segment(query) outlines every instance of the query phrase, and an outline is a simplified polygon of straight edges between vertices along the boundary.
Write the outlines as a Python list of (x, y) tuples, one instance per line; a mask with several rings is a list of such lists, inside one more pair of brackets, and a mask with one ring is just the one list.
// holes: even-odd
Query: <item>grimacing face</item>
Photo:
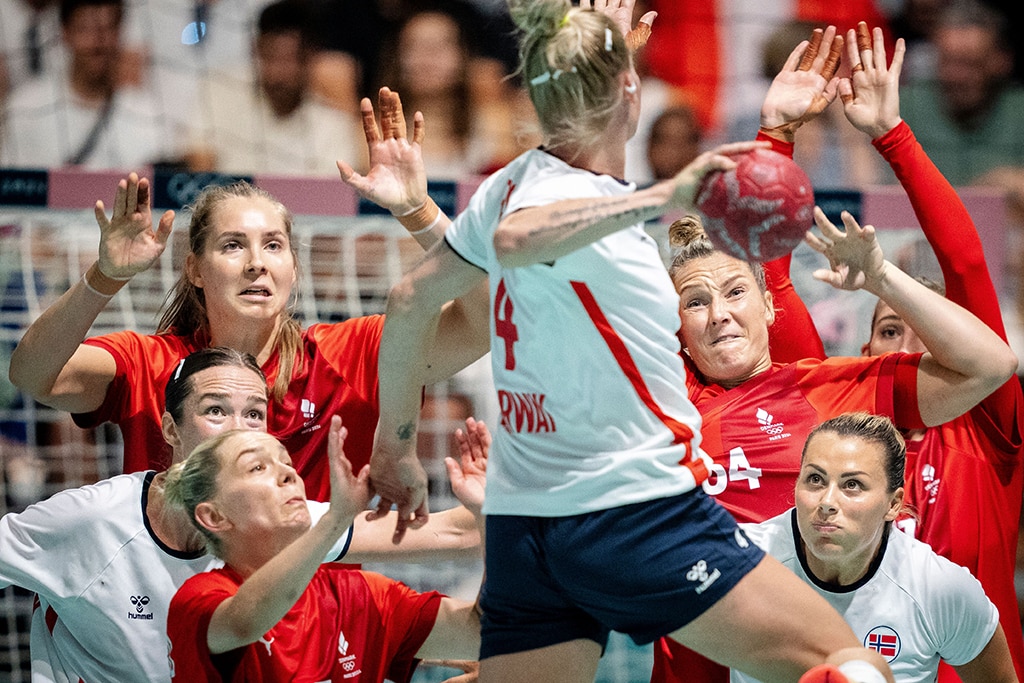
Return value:
[(674, 281), (680, 300), (681, 333), (683, 345), (701, 373), (710, 381), (729, 387), (736, 386), (771, 367), (768, 345), (768, 327), (774, 320), (771, 294), (761, 290), (748, 264), (730, 256), (717, 252), (707, 257), (694, 259), (676, 271)]
[(903, 488), (889, 493), (885, 467), (885, 452), (882, 445), (856, 436), (843, 436), (826, 430), (816, 433), (808, 443), (795, 489), (796, 512), (799, 531), (806, 549), (808, 565), (819, 579), (847, 584), (856, 580), (866, 570), (881, 544), (885, 524), (895, 519), (902, 505)]
[(215, 533), (231, 530), (249, 538), (281, 539), (274, 533), (285, 531), (289, 537), (306, 531), (312, 525), (303, 482), (292, 465), (291, 458), (282, 444), (268, 433), (254, 432), (234, 432), (218, 449), (220, 468), (216, 478), (216, 492), (212, 500), (205, 503), (215, 509), (219, 527)]

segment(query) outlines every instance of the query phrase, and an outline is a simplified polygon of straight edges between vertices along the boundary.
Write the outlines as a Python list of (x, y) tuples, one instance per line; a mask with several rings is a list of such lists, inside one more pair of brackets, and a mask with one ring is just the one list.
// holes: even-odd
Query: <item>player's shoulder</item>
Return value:
[(113, 351), (120, 351), (126, 354), (137, 355), (144, 355), (147, 362), (156, 362), (169, 359), (177, 360), (198, 348), (194, 340), (188, 337), (172, 334), (144, 334), (131, 330), (124, 330), (92, 337), (85, 340), (86, 344), (97, 346)]
[(143, 528), (142, 495), (147, 477), (152, 476), (153, 472), (137, 472), (108, 478), (93, 484), (62, 490), (44, 500), (29, 506), (16, 517), (30, 526), (40, 522), (68, 537), (74, 537), (83, 532), (94, 538), (117, 536), (130, 537)]
[(791, 509), (774, 517), (758, 523), (743, 523), (739, 526), (747, 536), (760, 548), (784, 564), (797, 561), (796, 547), (794, 539), (794, 533), (793, 510)]
[(919, 600), (926, 601), (937, 596), (949, 595), (980, 585), (967, 569), (938, 554), (927, 544), (893, 527), (890, 531), (884, 560), (881, 569), (892, 581)]

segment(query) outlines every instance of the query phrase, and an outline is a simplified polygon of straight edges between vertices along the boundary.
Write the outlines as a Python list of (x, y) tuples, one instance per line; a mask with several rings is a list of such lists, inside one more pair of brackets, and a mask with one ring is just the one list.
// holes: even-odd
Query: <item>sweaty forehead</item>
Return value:
[(879, 443), (852, 435), (843, 435), (825, 430), (815, 434), (807, 445), (804, 461), (804, 465), (813, 465), (838, 475), (848, 471), (853, 471), (880, 474), (884, 472), (883, 461), (884, 449)]
[(284, 447), (276, 438), (265, 432), (240, 430), (234, 433), (222, 444), (220, 456), (227, 461), (235, 461), (251, 453), (258, 453), (280, 454), (284, 452)]
[(266, 386), (262, 378), (250, 369), (234, 366), (219, 366), (205, 369), (193, 375), (192, 380), (190, 398), (196, 398), (213, 394), (247, 398), (254, 397), (266, 398), (267, 392)]
[(220, 232), (236, 230), (249, 227), (270, 230), (285, 230), (284, 222), (276, 205), (265, 197), (255, 196), (233, 196), (225, 199), (218, 204), (212, 214), (214, 229)]
[(748, 264), (731, 256), (716, 252), (710, 256), (693, 259), (677, 270), (674, 277), (676, 285), (679, 290), (685, 287), (702, 285), (719, 286), (740, 279), (747, 278), (753, 280), (753, 274)]

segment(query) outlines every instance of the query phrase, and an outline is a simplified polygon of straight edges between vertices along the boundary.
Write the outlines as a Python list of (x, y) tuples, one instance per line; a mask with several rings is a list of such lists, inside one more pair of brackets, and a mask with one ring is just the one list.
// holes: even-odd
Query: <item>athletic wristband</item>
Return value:
[(793, 144), (795, 137), (795, 132), (797, 127), (792, 124), (783, 124), (769, 128), (762, 125), (759, 129), (760, 133), (772, 138), (788, 144)]
[(407, 214), (393, 216), (413, 235), (422, 234), (427, 231), (426, 225), (431, 229), (439, 222), (441, 211), (432, 198), (428, 197), (422, 206)]
[(409, 235), (414, 237), (431, 232), (441, 221), (443, 213), (438, 209), (437, 215), (431, 223), (425, 227), (414, 231), (410, 231)]
[(846, 676), (849, 681), (859, 683), (885, 683), (885, 677), (875, 666), (864, 660), (849, 660), (838, 665), (837, 668)]
[(108, 276), (102, 272), (97, 261), (89, 268), (83, 276), (82, 280), (87, 289), (95, 295), (106, 298), (111, 298), (119, 292), (127, 283), (130, 278), (116, 278)]

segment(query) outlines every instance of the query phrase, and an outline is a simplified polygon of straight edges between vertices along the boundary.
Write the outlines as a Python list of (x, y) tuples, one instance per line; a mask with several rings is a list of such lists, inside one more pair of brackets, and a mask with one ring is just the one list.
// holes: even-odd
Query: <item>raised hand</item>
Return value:
[(828, 258), (830, 268), (816, 270), (812, 275), (817, 279), (828, 283), (837, 288), (846, 290), (871, 289), (874, 284), (885, 278), (887, 263), (875, 236), (875, 230), (871, 225), (860, 226), (850, 213), (843, 211), (841, 215), (845, 228), (845, 232), (832, 224), (819, 207), (814, 207), (814, 219), (822, 234), (821, 238), (809, 231), (804, 239), (810, 247)]
[(362, 197), (379, 205), (397, 216), (408, 214), (423, 206), (428, 200), (426, 175), (423, 163), (421, 146), (425, 130), (424, 119), (420, 111), (413, 115), (413, 134), (411, 142), (407, 137), (407, 125), (399, 94), (384, 86), (379, 92), (378, 107), (380, 114), (380, 125), (378, 126), (372, 102), (367, 98), (361, 99), (360, 108), (364, 133), (367, 145), (370, 168), (365, 176), (358, 174), (346, 161), (336, 161), (342, 180), (356, 190)]
[(796, 131), (800, 126), (818, 116), (836, 97), (839, 79), (835, 77), (844, 43), (843, 38), (837, 34), (834, 25), (823, 29), (814, 29), (810, 41), (801, 42), (791, 53), (783, 67), (770, 86), (761, 110), (761, 130), (766, 134), (791, 143)]
[(456, 430), (456, 437), (460, 450), (460, 458), (446, 457), (445, 462), (453, 492), (459, 501), (475, 515), (480, 516), (485, 495), (487, 460), (492, 440), (490, 433), (485, 423), (470, 417), (466, 419), (466, 430)]
[(870, 34), (866, 22), (860, 22), (856, 30), (851, 29), (848, 34), (847, 49), (852, 77), (841, 79), (838, 85), (838, 92), (844, 107), (845, 115), (854, 126), (874, 139), (885, 134), (901, 122), (899, 111), (899, 79), (905, 52), (905, 44), (902, 38), (897, 40), (891, 65), (887, 65), (886, 53), (882, 30), (876, 27)]
[(100, 229), (100, 237), (98, 266), (101, 274), (115, 280), (126, 280), (138, 273), (147, 270), (160, 256), (164, 250), (172, 230), (174, 211), (166, 211), (160, 219), (156, 231), (152, 230), (151, 187), (147, 178), (140, 178), (134, 172), (118, 183), (111, 219), (107, 219), (104, 203), (98, 199), (94, 208), (95, 217)]
[(398, 452), (389, 452), (380, 439), (376, 440), (370, 462), (370, 480), (375, 493), (379, 495), (377, 507), (367, 517), (372, 520), (386, 517), (393, 504), (398, 509), (396, 528), (392, 541), (396, 544), (400, 543), (408, 528), (419, 528), (427, 522), (429, 515), (427, 501), (427, 475), (415, 453), (415, 431), (401, 442), (413, 445)]
[(372, 496), (369, 481), (369, 466), (364, 466), (357, 475), (353, 473), (352, 465), (344, 454), (343, 445), (348, 433), (347, 428), (343, 427), (340, 415), (331, 417), (328, 440), (328, 452), (331, 488), (330, 509), (331, 513), (349, 520), (348, 525), (356, 515), (365, 510)]
[(631, 26), (635, 0), (581, 0), (580, 9), (590, 9), (605, 14), (613, 20), (624, 37), (630, 50), (634, 52), (644, 46), (651, 35), (652, 25), (657, 15), (655, 11), (646, 12), (639, 20), (636, 27)]

